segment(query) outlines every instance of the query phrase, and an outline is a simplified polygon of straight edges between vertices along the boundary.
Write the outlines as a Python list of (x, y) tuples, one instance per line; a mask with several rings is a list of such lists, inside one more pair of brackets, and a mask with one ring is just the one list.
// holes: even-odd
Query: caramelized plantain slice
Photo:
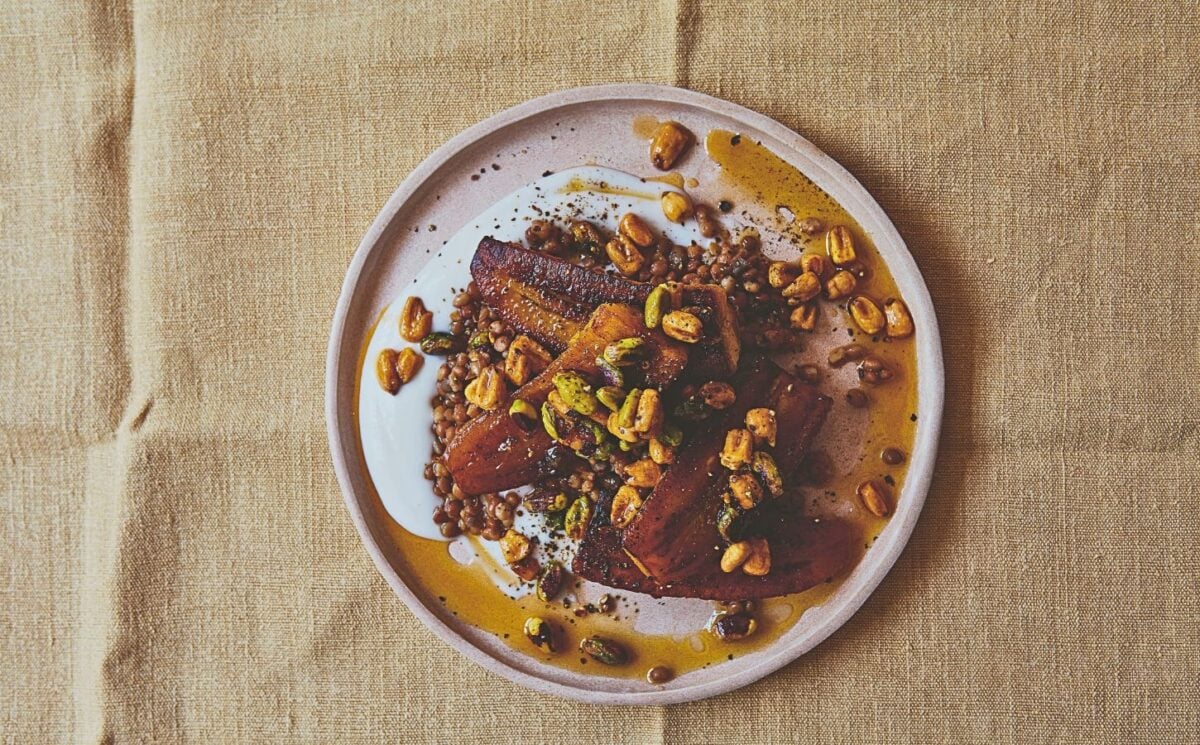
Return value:
[[(484, 299), (506, 322), (555, 352), (563, 350), (596, 306), (603, 303), (622, 303), (641, 309), (654, 285), (634, 281), (611, 273), (594, 271), (555, 257), (489, 238), (483, 238), (471, 262), (472, 276)], [(729, 377), (736, 371), (740, 356), (736, 317), (724, 291), (717, 285), (676, 285), (679, 305), (704, 308), (705, 338), (691, 350), (687, 379), (704, 381)]]
[(624, 548), (661, 584), (684, 579), (718, 563), (722, 544), (716, 523), (728, 474), (718, 459), (728, 430), (742, 426), (748, 409), (763, 406), (776, 410), (778, 433), (774, 456), (782, 472), (785, 483), (789, 482), (831, 407), (831, 400), (791, 375), (778, 371), (768, 362), (754, 362), (734, 380), (738, 393), (736, 403), (710, 420), (680, 448), (676, 460), (656, 486), (622, 536)]
[(757, 599), (800, 592), (842, 576), (855, 566), (863, 552), (864, 540), (860, 529), (845, 521), (834, 519), (815, 521), (805, 516), (798, 502), (785, 498), (763, 506), (758, 529), (771, 544), (772, 568), (768, 575), (756, 577), (739, 572), (723, 573), (716, 560), (701, 567), (692, 576), (661, 584), (642, 572), (635, 561), (622, 547), (620, 531), (610, 526), (598, 526), (590, 531), (577, 552), (572, 568), (576, 576), (617, 589), (647, 593), (656, 597), (684, 597), (726, 601)]
[[(508, 413), (509, 406), (505, 403), (464, 425), (449, 445), (443, 457), (456, 485), (467, 494), (494, 492), (523, 485), (554, 472), (556, 464), (561, 465), (561, 458), (553, 458), (552, 440), (540, 426), (527, 432)], [(641, 382), (663, 387), (672, 382), (686, 365), (688, 353), (684, 345), (669, 339), (659, 331), (646, 329), (640, 312), (626, 305), (604, 304), (598, 307), (564, 352), (540, 374), (511, 395), (539, 409), (552, 388), (554, 375), (563, 371), (576, 371), (587, 377), (598, 377), (596, 359), (607, 345), (622, 338), (637, 337), (644, 339), (645, 361), (640, 372)]]

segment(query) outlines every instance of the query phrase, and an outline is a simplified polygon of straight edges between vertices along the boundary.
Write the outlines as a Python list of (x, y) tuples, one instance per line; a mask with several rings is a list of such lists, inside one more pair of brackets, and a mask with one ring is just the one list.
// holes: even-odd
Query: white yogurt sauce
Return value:
[[(440, 358), (428, 357), (419, 374), (393, 397), (381, 389), (375, 377), (374, 362), (382, 349), (415, 346), (400, 337), (397, 319), (406, 297), (419, 296), (434, 315), (434, 330), (447, 329), (454, 296), (470, 282), (469, 264), (479, 241), (487, 235), (501, 241), (522, 241), (529, 222), (550, 214), (561, 222), (569, 216), (589, 220), (612, 232), (622, 214), (635, 212), (678, 246), (704, 242), (692, 220), (681, 226), (667, 221), (660, 208), (661, 195), (676, 188), (611, 169), (591, 166), (574, 168), (546, 176), (509, 194), (458, 231), (384, 312), (370, 340), (360, 375), (359, 431), (368, 472), (388, 514), (407, 531), (424, 538), (444, 540), (431, 516), (440, 501), (422, 475), (433, 445), (431, 404)], [(501, 589), (513, 596), (526, 592), (500, 558), (497, 543), (464, 537), (456, 538), (450, 554), (463, 565), (479, 560)], [(528, 515), (517, 518), (517, 529), (529, 535), (538, 535), (541, 520)]]

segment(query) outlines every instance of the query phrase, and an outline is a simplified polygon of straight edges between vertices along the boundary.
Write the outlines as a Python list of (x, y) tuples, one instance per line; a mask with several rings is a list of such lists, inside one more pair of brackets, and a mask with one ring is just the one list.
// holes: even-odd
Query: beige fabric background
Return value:
[[(0, 736), (4, 742), (252, 741), (569, 742), (1194, 742), (1200, 739), (1200, 527), (1200, 372), (1200, 11), (1194, 3), (1152, 4), (762, 3), (743, 9), (703, 3), (381, 3), (351, 7), (315, 2), (125, 3), (13, 0), (2, 5), (0, 121), (10, 140), (0, 151)], [(678, 84), (745, 104), (795, 128), (853, 171), (889, 212), (926, 274), (942, 323), (949, 381), (940, 463), (921, 524), (896, 568), (856, 617), (817, 650), (759, 684), (715, 700), (669, 708), (592, 708), (536, 696), (474, 668), (427, 633), (377, 576), (350, 523), (330, 469), (321, 407), (326, 333), (340, 283), (356, 242), (400, 179), (444, 139), (497, 110), (554, 89), (616, 80)]]

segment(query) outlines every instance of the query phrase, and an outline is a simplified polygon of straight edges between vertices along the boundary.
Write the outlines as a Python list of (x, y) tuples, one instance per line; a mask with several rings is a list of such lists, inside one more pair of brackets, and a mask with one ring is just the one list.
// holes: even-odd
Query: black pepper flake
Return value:
[(473, 174), (469, 177), (471, 181), (478, 181), (480, 177), (478, 174)]
[(741, 140), (741, 134), (737, 134), (732, 136), (730, 143), (734, 146), (740, 145)]
[(914, 413), (910, 415), (910, 421), (916, 422), (918, 418), (916, 413)]
[(501, 166), (499, 164), (493, 163), (491, 167), (493, 171), (497, 171), (501, 170)]
[(486, 168), (481, 168), (480, 171), (481, 174), (486, 174)]
[(732, 660), (734, 659), (734, 655), (731, 653), (727, 655), (727, 660)]
[(434, 224), (430, 224), (428, 227), (429, 232), (436, 232), (437, 228), (438, 227)]
[(895, 486), (895, 482), (894, 478), (890, 475), (884, 475), (884, 481), (890, 486)]
[(719, 200), (718, 207), (721, 212), (727, 213), (731, 211), (733, 207), (732, 203), (727, 200)]
[(547, 177), (553, 174), (553, 171), (549, 170), (547, 170), (542, 173), (542, 177)]

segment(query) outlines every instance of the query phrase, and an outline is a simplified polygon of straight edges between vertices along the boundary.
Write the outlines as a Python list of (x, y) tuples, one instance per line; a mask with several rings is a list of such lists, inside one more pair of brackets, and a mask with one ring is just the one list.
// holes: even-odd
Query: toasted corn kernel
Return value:
[(568, 508), (565, 518), (565, 530), (569, 538), (577, 540), (582, 539), (592, 518), (594, 508), (590, 499), (585, 496), (580, 496)]
[(738, 505), (744, 510), (750, 510), (757, 506), (763, 499), (763, 489), (754, 476), (746, 473), (738, 473), (730, 476), (729, 483), (730, 492)]
[(635, 517), (642, 504), (642, 499), (637, 489), (630, 485), (624, 485), (619, 488), (613, 498), (610, 514), (610, 521), (613, 526), (619, 529), (625, 528)]
[(523, 631), (527, 638), (536, 646), (551, 652), (557, 651), (551, 624), (540, 617), (530, 617), (526, 619), (523, 627)]
[(646, 488), (653, 488), (662, 477), (662, 469), (650, 458), (643, 458), (628, 465), (625, 469), (626, 483), (633, 487)]
[(747, 428), (753, 435), (755, 444), (765, 443), (773, 447), (776, 443), (777, 427), (776, 414), (773, 409), (760, 407), (749, 410), (744, 418)]
[(485, 410), (489, 411), (498, 407), (507, 394), (507, 385), (503, 377), (495, 367), (490, 366), (483, 369), (478, 377), (466, 386), (464, 393), (467, 400)]
[(745, 574), (752, 576), (766, 576), (771, 570), (771, 558), (769, 545), (766, 539), (761, 537), (750, 539), (750, 555), (740, 567)]
[(662, 330), (670, 337), (688, 344), (693, 344), (701, 340), (703, 336), (703, 327), (699, 318), (692, 314), (685, 311), (673, 311), (662, 317)]
[(500, 539), (499, 543), (502, 555), (505, 561), (510, 564), (518, 562), (529, 556), (532, 546), (531, 541), (525, 536), (519, 532), (510, 528)]
[(639, 436), (631, 427), (620, 424), (620, 412), (614, 412), (609, 415), (606, 424), (607, 430), (622, 443), (635, 443), (639, 441)]
[(883, 517), (888, 515), (891, 511), (889, 491), (885, 485), (875, 480), (868, 480), (861, 483), (857, 489), (857, 493), (865, 508), (876, 516)]
[(886, 327), (886, 320), (882, 310), (869, 298), (859, 294), (851, 299), (848, 306), (850, 314), (856, 325), (864, 332), (870, 335), (876, 335)]
[(661, 431), (664, 419), (664, 413), (660, 395), (656, 389), (648, 388), (643, 390), (639, 400), (633, 426), (634, 431), (648, 437), (653, 437)]
[(401, 387), (401, 379), (396, 367), (399, 353), (393, 349), (388, 348), (381, 351), (376, 360), (376, 369), (377, 379), (382, 389), (390, 394), (395, 395)]
[(726, 468), (732, 470), (738, 470), (749, 463), (753, 452), (753, 437), (747, 429), (732, 429), (727, 432), (725, 443), (720, 456), (720, 462)]
[(411, 296), (406, 299), (399, 317), (399, 328), (401, 336), (407, 341), (414, 343), (419, 343), (432, 331), (433, 314), (426, 309), (421, 298), (415, 296)]
[(853, 293), (857, 285), (857, 281), (853, 274), (844, 270), (839, 270), (825, 283), (825, 292), (827, 299), (832, 301), (840, 299)]
[(866, 348), (857, 344), (849, 344), (833, 348), (828, 354), (828, 364), (833, 367), (840, 367), (848, 362), (862, 359), (866, 354)]
[(814, 330), (819, 316), (819, 309), (815, 302), (811, 301), (796, 308), (791, 312), (790, 319), (791, 326), (797, 330), (810, 331)]
[(599, 407), (599, 403), (591, 391), (591, 386), (582, 376), (573, 372), (562, 372), (554, 375), (553, 384), (562, 401), (573, 410), (586, 416), (593, 414)]
[(814, 273), (823, 280), (829, 276), (830, 272), (830, 266), (826, 258), (818, 254), (806, 254), (800, 258), (800, 267), (802, 271)]
[(714, 409), (723, 410), (736, 402), (736, 393), (733, 387), (724, 381), (709, 381), (701, 386), (698, 392), (705, 404)]
[(857, 257), (851, 233), (845, 226), (835, 226), (828, 231), (826, 238), (826, 248), (830, 259), (836, 266), (844, 266), (854, 263)]
[(800, 270), (795, 266), (791, 264), (783, 262), (773, 262), (768, 269), (768, 282), (772, 288), (782, 288), (791, 284), (800, 275)]
[(820, 278), (812, 272), (803, 272), (794, 281), (782, 290), (783, 297), (801, 302), (806, 302), (816, 297), (821, 291), (821, 285)]
[(518, 425), (523, 431), (530, 432), (535, 427), (539, 417), (537, 409), (530, 403), (521, 399), (514, 399), (510, 404), (508, 412), (510, 416)]
[(667, 121), (659, 125), (652, 138), (650, 149), (650, 159), (653, 165), (660, 170), (668, 170), (689, 147), (694, 139), (692, 133), (680, 124), (673, 121)]
[(665, 217), (670, 221), (676, 223), (681, 223), (692, 213), (692, 204), (690, 199), (687, 195), (677, 192), (668, 191), (663, 193), (661, 200), (661, 206)]
[(609, 241), (605, 246), (605, 252), (616, 268), (623, 274), (627, 276), (634, 276), (644, 265), (645, 259), (643, 255), (632, 241), (622, 235)]
[(884, 301), (883, 309), (886, 316), (887, 335), (891, 338), (904, 338), (914, 334), (914, 322), (906, 305), (900, 298), (889, 298)]
[(774, 497), (781, 497), (784, 491), (784, 483), (779, 469), (775, 460), (770, 454), (763, 451), (756, 451), (753, 456), (751, 467), (752, 472), (756, 475), (769, 494)]
[(619, 233), (627, 238), (640, 248), (647, 248), (655, 244), (655, 236), (651, 228), (640, 216), (632, 212), (624, 214), (618, 224)]
[(720, 567), (724, 573), (732, 573), (740, 567), (750, 558), (751, 552), (750, 541), (739, 541), (729, 545), (724, 551), (720, 560)]
[(548, 366), (552, 359), (551, 355), (542, 345), (525, 335), (518, 335), (510, 344), (505, 363), (505, 373), (514, 385), (521, 386), (543, 371)]
[(656, 463), (660, 465), (668, 465), (674, 462), (675, 456), (675, 447), (664, 443), (661, 438), (654, 438), (649, 441), (648, 453), (651, 459)]

